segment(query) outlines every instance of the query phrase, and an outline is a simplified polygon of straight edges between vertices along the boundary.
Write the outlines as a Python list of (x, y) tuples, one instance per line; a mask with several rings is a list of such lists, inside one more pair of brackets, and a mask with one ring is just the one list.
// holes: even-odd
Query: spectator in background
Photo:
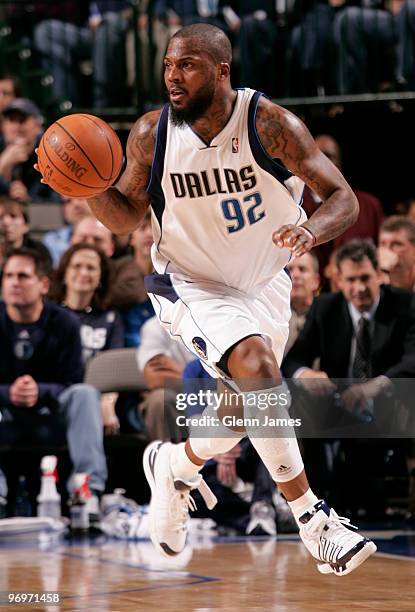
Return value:
[[(0, 441), (9, 443), (21, 439), (26, 441), (41, 440), (46, 446), (66, 439), (74, 471), (89, 473), (92, 497), (88, 499), (88, 512), (95, 517), (99, 513), (98, 495), (104, 491), (107, 474), (103, 442), (103, 432), (98, 391), (91, 386), (81, 384), (83, 373), (79, 324), (76, 316), (58, 306), (44, 301), (49, 285), (44, 261), (36, 251), (24, 248), (11, 251), (7, 257), (3, 271), (2, 286), (3, 301), (0, 305), (0, 402), (2, 418), (0, 422)], [(73, 491), (72, 478), (68, 484), (69, 492)]]
[(108, 258), (112, 258), (115, 248), (112, 232), (94, 217), (90, 213), (79, 220), (74, 229), (72, 236), (71, 243), (72, 245), (80, 243), (89, 244), (99, 248)]
[(292, 259), (287, 266), (291, 279), (292, 285), (290, 301), (291, 303), (291, 317), (289, 323), (289, 335), (285, 349), (285, 355), (294, 343), (299, 333), (304, 325), (307, 313), (320, 286), (320, 278), (318, 270), (318, 261), (313, 252), (308, 252), (301, 256)]
[(77, 81), (79, 74), (79, 63), (92, 59), (93, 67), (93, 107), (100, 108), (122, 105), (125, 101), (126, 74), (125, 39), (128, 23), (125, 11), (129, 4), (123, 0), (97, 0), (89, 3), (89, 21), (83, 27), (58, 19), (45, 19), (36, 26), (34, 32), (34, 42), (36, 50), (41, 54), (43, 66), (54, 78), (53, 84), (55, 95), (60, 98), (69, 98), (75, 107), (81, 105), (80, 93), (81, 89)]
[(139, 405), (139, 409), (144, 421), (149, 440), (158, 440), (179, 442), (183, 440), (183, 430), (177, 426), (175, 420), (178, 415), (176, 404), (176, 395), (186, 364), (193, 360), (193, 356), (180, 344), (174, 341), (160, 325), (156, 317), (152, 317), (144, 323), (141, 329), (141, 341), (137, 353), (138, 368), (143, 372), (148, 391)]
[(34, 239), (29, 235), (30, 222), (27, 210), (23, 204), (6, 196), (0, 197), (0, 268), (2, 259), (6, 256), (8, 252), (15, 248), (25, 247), (36, 250), (42, 256), (46, 263), (48, 271), (52, 271), (52, 260), (49, 251), (41, 242)]
[(140, 346), (140, 330), (145, 321), (154, 315), (154, 310), (144, 285), (144, 277), (153, 271), (153, 266), (150, 255), (153, 242), (150, 211), (148, 211), (144, 218), (131, 236), (130, 243), (133, 250), (133, 256), (116, 260), (117, 271), (116, 284), (111, 291), (110, 304), (120, 309), (123, 319), (125, 330), (125, 342), (128, 347)]
[(408, 202), (407, 212), (406, 214), (409, 219), (413, 222), (415, 223), (415, 198), (410, 198)]
[(62, 204), (63, 216), (65, 223), (63, 227), (46, 232), (42, 238), (42, 242), (48, 249), (52, 258), (54, 267), (56, 268), (62, 255), (65, 253), (70, 246), (75, 225), (86, 216), (90, 215), (90, 210), (88, 206), (87, 200), (80, 198), (66, 198)]
[(22, 202), (48, 200), (57, 200), (58, 196), (45, 184), (40, 182), (38, 173), (33, 167), (37, 160), (35, 150), (40, 140), (42, 133), (42, 117), (38, 108), (31, 100), (24, 98), (15, 98), (2, 112), (2, 134), (0, 138), (0, 193), (6, 194)]
[(395, 208), (395, 214), (404, 216), (408, 217), (411, 221), (415, 222), (415, 197), (412, 196), (404, 200), (396, 203)]
[(233, 43), (239, 50), (239, 81), (241, 85), (268, 92), (270, 96), (276, 92), (277, 71), (275, 58), (276, 54), (276, 45), (278, 34), (278, 28), (276, 20), (276, 3), (272, 0), (241, 0), (235, 4), (224, 0), (222, 8), (223, 19), (234, 38)]
[(84, 364), (99, 351), (123, 347), (123, 328), (121, 319), (118, 313), (107, 308), (107, 304), (111, 278), (109, 260), (96, 246), (80, 243), (69, 248), (62, 257), (55, 273), (49, 296), (55, 302), (75, 313), (81, 323), (81, 339)]
[[(392, 81), (394, 77), (394, 70), (396, 61), (395, 48), (397, 41), (394, 17), (389, 10), (384, 9), (384, 4), (370, 1), (364, 6), (345, 6), (336, 18), (334, 25), (334, 39), (338, 60), (337, 73), (339, 94), (346, 94), (376, 92), (382, 87), (382, 83)], [(398, 3), (392, 3), (395, 8)]]
[[(338, 282), (342, 292), (334, 294), (324, 294), (315, 298), (307, 316), (306, 322), (295, 343), (284, 359), (283, 370), (286, 375), (302, 378), (319, 378), (327, 381), (327, 389), (334, 387), (329, 378), (346, 378), (353, 375), (355, 351), (352, 341), (357, 336), (359, 325), (371, 321), (371, 348), (369, 364), (372, 376), (381, 378), (374, 384), (360, 385), (361, 398), (381, 392), (388, 381), (387, 377), (411, 377), (415, 375), (415, 299), (409, 292), (382, 285), (376, 250), (371, 241), (357, 239), (345, 244), (337, 251)], [(316, 357), (320, 357), (322, 372), (311, 371), (311, 364)], [(385, 335), (382, 328), (386, 325), (394, 330), (393, 334)]]
[(313, 96), (334, 93), (336, 74), (333, 52), (333, 22), (337, 11), (341, 11), (346, 0), (330, 0), (326, 1), (314, 0), (294, 0), (285, 4), (287, 12), (291, 13), (290, 20), (293, 24), (289, 36), (288, 50), (289, 54), (289, 71), (290, 91), (292, 96)]
[[(356, 189), (353, 190), (359, 202), (359, 215), (355, 224), (340, 235), (336, 239), (315, 247), (313, 251), (319, 260), (319, 265), (320, 275), (323, 276), (326, 265), (328, 264), (331, 253), (345, 243), (354, 238), (370, 238), (377, 244), (379, 229), (383, 219), (383, 211), (381, 203), (375, 196), (366, 192)], [(341, 150), (339, 144), (332, 136), (326, 134), (316, 135), (315, 141), (323, 153), (342, 171), (342, 159)], [(321, 204), (319, 197), (306, 185), (304, 192), (303, 207), (309, 218)]]
[(414, 291), (415, 287), (415, 223), (409, 219), (398, 215), (387, 218), (380, 227), (379, 238), (379, 247), (378, 252), (381, 270), (388, 275), (384, 280), (393, 286)]
[(331, 253), (327, 264), (324, 269), (323, 275), (327, 285), (327, 290), (332, 293), (337, 293), (340, 289), (338, 283), (338, 271), (337, 267), (336, 260), (337, 251), (333, 250)]
[(2, 114), (4, 110), (16, 97), (20, 97), (21, 93), (20, 84), (16, 76), (10, 74), (4, 73), (0, 78), (0, 132), (1, 130), (1, 126)]
[[(74, 313), (79, 318), (83, 360), (84, 364), (100, 351), (124, 347), (124, 335), (122, 322), (119, 314), (115, 311), (107, 309), (107, 303), (111, 280), (109, 261), (103, 252), (93, 245), (79, 243), (71, 247), (62, 257), (55, 273), (49, 296), (53, 301)], [(119, 425), (115, 412), (116, 393), (103, 394), (101, 401), (104, 425), (106, 433), (114, 433), (118, 431)]]
[[(308, 313), (305, 324), (296, 341), (284, 359), (282, 369), (284, 375), (304, 382), (307, 394), (316, 395), (321, 403), (323, 399), (332, 397), (337, 388), (337, 383), (330, 379), (354, 379), (351, 385), (340, 391), (343, 406), (328, 404), (331, 413), (336, 410), (340, 419), (344, 410), (358, 416), (378, 398), (393, 392), (392, 378), (411, 378), (415, 376), (415, 296), (410, 292), (381, 284), (381, 276), (378, 264), (376, 249), (371, 241), (356, 239), (342, 246), (337, 253), (338, 281), (341, 292), (334, 294), (323, 294), (315, 299)], [(348, 475), (353, 473), (353, 482), (349, 483), (356, 493), (354, 498), (359, 500), (375, 515), (379, 516), (384, 508), (381, 488), (383, 481), (384, 448), (376, 439), (370, 447), (367, 440), (342, 440), (341, 445)], [(387, 395), (388, 414), (393, 417), (393, 399)], [(316, 358), (320, 358), (320, 371), (311, 369)], [(311, 410), (311, 400), (306, 406)], [(313, 411), (312, 418), (319, 416)], [(336, 493), (343, 495), (343, 490)]]
[(401, 0), (380, 2), (371, 0), (361, 6), (346, 6), (335, 19), (334, 28), (334, 35), (338, 64), (338, 91), (339, 95), (384, 91), (389, 89), (396, 90), (395, 86), (413, 88), (415, 84), (414, 61), (415, 26), (415, 5), (411, 0), (405, 1)]
[[(111, 261), (112, 282), (108, 306), (122, 311), (124, 315), (129, 308), (136, 306), (135, 310), (138, 317), (138, 309), (137, 304), (143, 304), (144, 321), (154, 313), (151, 304), (144, 287), (143, 276), (146, 272), (141, 272), (139, 265), (142, 265), (144, 271), (147, 270), (147, 256), (141, 257), (139, 252), (137, 256), (138, 266), (134, 257), (127, 255), (114, 259), (116, 247), (114, 237), (109, 229), (92, 216), (88, 215), (76, 224), (72, 238), (72, 244), (85, 243), (94, 245), (103, 251)], [(142, 223), (145, 228), (144, 234), (148, 237), (148, 226), (151, 235), (150, 214)], [(139, 236), (141, 225), (137, 230)], [(132, 334), (139, 332), (133, 329)], [(130, 324), (134, 326), (134, 321)]]

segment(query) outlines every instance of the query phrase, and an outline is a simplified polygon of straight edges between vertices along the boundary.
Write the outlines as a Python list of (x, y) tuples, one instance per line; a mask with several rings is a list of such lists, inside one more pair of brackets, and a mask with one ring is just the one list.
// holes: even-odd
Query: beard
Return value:
[(174, 126), (180, 128), (184, 127), (188, 124), (191, 124), (202, 117), (208, 109), (212, 103), (214, 98), (215, 90), (214, 83), (205, 86), (203, 90), (199, 91), (188, 103), (186, 107), (181, 109), (175, 108), (170, 101), (169, 103), (171, 120)]

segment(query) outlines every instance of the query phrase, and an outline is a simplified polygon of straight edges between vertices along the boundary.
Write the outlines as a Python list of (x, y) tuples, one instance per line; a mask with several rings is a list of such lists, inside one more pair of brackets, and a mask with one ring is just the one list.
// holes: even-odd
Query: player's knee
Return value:
[(232, 378), (250, 379), (259, 383), (261, 387), (267, 388), (271, 380), (273, 385), (279, 385), (281, 382), (281, 375), (274, 355), (271, 349), (263, 338), (259, 336), (252, 336), (239, 343), (233, 350), (228, 361), (228, 368)]

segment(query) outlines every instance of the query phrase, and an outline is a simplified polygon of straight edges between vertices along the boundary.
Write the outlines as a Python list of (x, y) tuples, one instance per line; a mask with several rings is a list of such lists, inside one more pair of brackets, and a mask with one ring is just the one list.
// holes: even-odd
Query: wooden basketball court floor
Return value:
[[(281, 536), (277, 541), (263, 538), (194, 541), (180, 557), (173, 559), (162, 559), (154, 550), (150, 542), (122, 542), (101, 536), (93, 540), (30, 540), (4, 542), (0, 545), (1, 565), (0, 574), (1, 610), (85, 610), (97, 612), (140, 611), (152, 610), (185, 612), (190, 611), (207, 612), (219, 610), (229, 612), (240, 610), (289, 612), (334, 611), (415, 611), (415, 532), (385, 532), (373, 534), (380, 551), (355, 572), (342, 578), (322, 575), (296, 536)], [(58, 592), (61, 600), (59, 605), (29, 604), (6, 604), (8, 592), (29, 593)]]

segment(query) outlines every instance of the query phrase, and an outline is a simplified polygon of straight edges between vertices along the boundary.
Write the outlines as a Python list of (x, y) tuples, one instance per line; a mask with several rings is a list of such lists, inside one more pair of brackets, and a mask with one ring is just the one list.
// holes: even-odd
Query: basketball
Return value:
[(51, 125), (44, 134), (40, 142), (38, 152), (38, 161), (39, 169), (44, 179), (51, 188), (62, 195), (69, 197), (91, 197), (102, 192), (110, 186), (119, 175), (123, 161), (123, 153), (120, 141), (114, 130), (104, 121), (97, 116), (85, 114), (73, 114), (61, 118)]

